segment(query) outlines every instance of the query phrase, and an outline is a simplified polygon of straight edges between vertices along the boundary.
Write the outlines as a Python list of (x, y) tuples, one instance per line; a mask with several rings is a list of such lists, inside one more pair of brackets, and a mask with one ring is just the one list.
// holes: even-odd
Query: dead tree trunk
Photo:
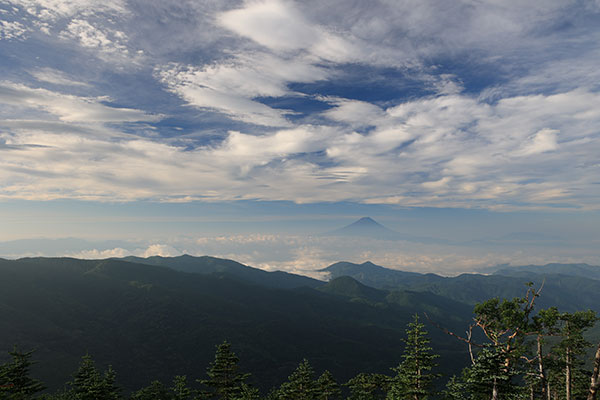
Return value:
[(567, 400), (571, 400), (571, 358), (570, 349), (568, 346), (566, 349), (565, 359), (566, 363), (565, 368), (565, 385), (566, 395), (565, 399)]
[(551, 397), (548, 388), (545, 370), (544, 367), (542, 352), (542, 335), (538, 333), (537, 340), (537, 348), (538, 366), (538, 370), (541, 388), (542, 388), (542, 397), (547, 400), (551, 400)]
[(589, 390), (587, 400), (596, 400), (597, 393), (600, 388), (600, 382), (599, 378), (600, 370), (600, 343), (599, 343), (595, 354), (595, 358), (593, 372), (591, 378)]
[(493, 383), (492, 396), (491, 400), (498, 400), (499, 396), (497, 381), (496, 377), (495, 379), (494, 377)]

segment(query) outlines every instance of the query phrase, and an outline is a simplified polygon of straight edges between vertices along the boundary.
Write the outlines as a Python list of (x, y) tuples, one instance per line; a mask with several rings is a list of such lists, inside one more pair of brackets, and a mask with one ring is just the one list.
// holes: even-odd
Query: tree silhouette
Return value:
[(242, 393), (243, 385), (250, 374), (243, 374), (239, 372), (239, 358), (235, 355), (231, 349), (231, 344), (225, 341), (222, 344), (218, 345), (216, 350), (215, 359), (207, 370), (208, 379), (198, 380), (198, 382), (209, 387), (212, 390), (203, 394), (210, 398), (218, 398), (224, 400), (231, 400), (239, 398)]
[(29, 376), (30, 368), (34, 363), (30, 360), (34, 351), (25, 352), (19, 351), (16, 346), (9, 353), (13, 360), (0, 366), (0, 399), (17, 399), (22, 400), (30, 399), (36, 393), (41, 391), (45, 388), (41, 382)]
[(432, 381), (437, 376), (431, 373), (432, 368), (436, 365), (433, 361), (440, 356), (432, 353), (432, 349), (429, 345), (430, 341), (427, 337), (427, 332), (424, 328), (423, 324), (419, 322), (419, 317), (415, 313), (413, 322), (409, 323), (406, 331), (407, 337), (404, 341), (405, 343), (405, 350), (403, 356), (403, 360), (398, 367), (392, 369), (397, 373), (392, 382), (392, 384), (387, 396), (387, 400), (396, 400), (405, 399), (422, 400), (427, 399)]

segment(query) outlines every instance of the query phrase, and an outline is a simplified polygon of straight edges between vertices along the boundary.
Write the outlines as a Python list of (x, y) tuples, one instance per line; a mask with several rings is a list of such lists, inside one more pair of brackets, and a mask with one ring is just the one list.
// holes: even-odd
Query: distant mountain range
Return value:
[(591, 279), (600, 280), (600, 267), (596, 266), (592, 266), (584, 263), (576, 264), (566, 264), (550, 263), (552, 264), (541, 265), (533, 265), (498, 268), (494, 273), (498, 275), (521, 277), (525, 277), (531, 275), (541, 275), (545, 276), (562, 275)]
[(391, 290), (413, 290), (434, 293), (451, 299), (469, 304), (474, 304), (491, 297), (511, 298), (521, 296), (524, 292), (524, 283), (532, 281), (538, 287), (544, 284), (543, 294), (538, 301), (541, 306), (559, 305), (564, 311), (573, 311), (581, 309), (597, 309), (600, 313), (600, 267), (583, 264), (548, 264), (544, 266), (533, 266), (501, 267), (490, 275), (474, 274), (464, 274), (454, 277), (445, 277), (434, 274), (424, 274), (387, 269), (369, 262), (358, 264), (347, 262), (338, 262), (320, 271), (329, 273), (330, 280), (343, 276), (349, 276), (364, 284), (375, 288)]
[[(82, 355), (89, 352), (102, 367), (111, 363), (119, 375), (119, 383), (129, 390), (148, 385), (150, 378), (168, 381), (176, 374), (187, 374), (191, 380), (204, 377), (205, 369), (214, 356), (214, 346), (226, 339), (232, 343), (244, 370), (252, 372), (263, 389), (280, 384), (306, 356), (317, 371), (330, 370), (338, 380), (345, 381), (359, 372), (388, 373), (400, 360), (404, 330), (412, 315), (425, 312), (440, 325), (462, 332), (470, 321), (474, 304), (494, 296), (511, 298), (524, 295), (528, 280), (544, 287), (538, 303), (540, 307), (555, 305), (565, 312), (589, 308), (600, 311), (600, 268), (584, 264), (511, 267), (502, 268), (493, 275), (467, 274), (451, 277), (392, 270), (368, 262), (361, 264), (338, 262), (324, 269), (332, 278), (327, 282), (282, 272), (267, 272), (229, 260), (210, 257), (181, 256), (95, 260), (81, 260), (69, 258), (30, 258), (0, 261), (0, 351), (9, 351), (14, 343), (25, 349), (37, 349), (34, 358), (39, 361), (34, 370), (53, 390), (69, 380)], [(450, 374), (458, 371), (468, 361), (464, 346), (429, 324), (433, 347), (440, 355), (441, 371)]]

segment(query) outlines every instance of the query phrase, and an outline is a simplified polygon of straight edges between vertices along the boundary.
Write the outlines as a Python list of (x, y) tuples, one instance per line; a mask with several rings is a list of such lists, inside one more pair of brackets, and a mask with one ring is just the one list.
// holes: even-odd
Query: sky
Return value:
[[(600, 262), (600, 61), (600, 0), (455, 0), (303, 0), (176, 0), (0, 0), (0, 256), (49, 255), (92, 257), (189, 253), (228, 257), (266, 269), (281, 269), (308, 274), (340, 259), (358, 262), (369, 260), (394, 268), (452, 274), (501, 263)], [(411, 241), (353, 240), (319, 235), (369, 215), (391, 229), (425, 238)]]

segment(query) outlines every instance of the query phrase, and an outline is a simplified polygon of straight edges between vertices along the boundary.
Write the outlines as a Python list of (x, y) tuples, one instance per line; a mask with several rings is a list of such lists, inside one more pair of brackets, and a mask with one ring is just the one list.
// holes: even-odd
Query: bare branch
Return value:
[[(485, 347), (482, 345), (474, 342), (469, 338), (465, 338), (456, 334), (441, 326), (435, 322), (430, 319), (427, 313), (424, 313), (425, 316), (430, 323), (445, 333), (458, 339), (470, 345), (478, 347)], [(468, 329), (472, 330), (473, 325), (470, 325)]]

